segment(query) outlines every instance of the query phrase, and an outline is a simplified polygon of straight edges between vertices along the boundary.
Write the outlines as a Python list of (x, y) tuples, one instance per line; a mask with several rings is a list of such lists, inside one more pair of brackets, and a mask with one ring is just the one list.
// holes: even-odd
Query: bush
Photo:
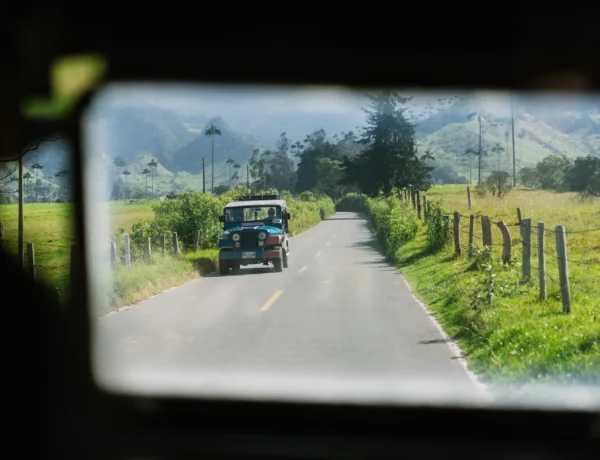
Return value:
[(363, 195), (356, 193), (350, 193), (345, 196), (337, 201), (335, 205), (336, 211), (341, 212), (360, 212), (367, 213), (367, 198)]
[(436, 252), (440, 250), (445, 246), (449, 239), (449, 226), (444, 218), (443, 207), (443, 202), (439, 200), (432, 200), (428, 202), (429, 206), (426, 235), (426, 241), (427, 249), (432, 252)]
[[(238, 187), (217, 197), (199, 192), (189, 192), (181, 193), (176, 199), (163, 201), (152, 207), (156, 217), (151, 220), (140, 221), (132, 226), (131, 239), (131, 252), (133, 260), (144, 260), (149, 236), (151, 239), (153, 251), (161, 250), (161, 236), (167, 234), (166, 246), (168, 253), (172, 251), (172, 233), (177, 232), (179, 244), (182, 251), (189, 251), (194, 249), (196, 234), (200, 229), (199, 248), (204, 249), (218, 248), (218, 236), (222, 233), (221, 224), (218, 219), (223, 212), (223, 208), (228, 202), (235, 201), (236, 197), (248, 195), (251, 190), (245, 187)], [(285, 192), (280, 195), (286, 200), (292, 218), (290, 224), (290, 234), (294, 235), (311, 227), (335, 213), (335, 206), (330, 197), (313, 194), (306, 196), (311, 200), (303, 201), (294, 198), (289, 192)], [(257, 192), (259, 194), (272, 194), (278, 192), (272, 190)]]
[(419, 227), (417, 217), (413, 210), (406, 204), (401, 203), (396, 197), (389, 197), (382, 199), (368, 200), (370, 218), (376, 228), (380, 242), (383, 246), (386, 254), (393, 258), (401, 246), (415, 238)]

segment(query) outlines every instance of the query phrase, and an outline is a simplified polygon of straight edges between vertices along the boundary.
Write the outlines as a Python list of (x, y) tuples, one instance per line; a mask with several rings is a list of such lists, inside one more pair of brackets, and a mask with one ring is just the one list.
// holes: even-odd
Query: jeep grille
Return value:
[(247, 250), (256, 249), (258, 246), (258, 232), (254, 231), (245, 231), (240, 233), (240, 241), (242, 250)]

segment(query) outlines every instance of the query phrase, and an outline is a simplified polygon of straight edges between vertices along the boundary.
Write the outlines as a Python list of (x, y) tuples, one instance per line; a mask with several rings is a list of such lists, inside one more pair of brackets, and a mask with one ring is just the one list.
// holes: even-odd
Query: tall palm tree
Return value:
[(127, 180), (128, 176), (132, 174), (129, 170), (125, 170), (124, 172), (123, 170), (123, 175), (125, 175), (126, 194), (127, 197), (129, 197), (129, 193), (128, 189)]
[(233, 165), (233, 168), (236, 170), (233, 177), (236, 179), (236, 186), (239, 180), (239, 170), (241, 167), (241, 165), (237, 163)]
[(212, 142), (211, 145), (212, 162), (211, 166), (212, 170), (211, 175), (211, 194), (214, 189), (214, 136), (221, 136), (221, 130), (217, 128), (213, 122), (210, 127), (206, 130), (204, 134), (211, 139)]
[(232, 165), (236, 162), (231, 158), (226, 161), (227, 166), (228, 165), (229, 165), (230, 171), (230, 183), (229, 187), (231, 190), (232, 184)]
[(430, 168), (431, 166), (431, 161), (434, 161), (435, 159), (432, 152), (428, 149), (427, 149), (424, 154), (424, 155), (421, 156), (421, 160), (425, 161)]
[(148, 183), (147, 185), (148, 180), (148, 176), (151, 172), (152, 171), (148, 168), (146, 168), (142, 171), (142, 175), (143, 173), (145, 177), (145, 189), (146, 197), (148, 197)]
[(501, 153), (505, 151), (505, 148), (501, 146), (499, 142), (496, 142), (494, 146), (492, 147), (491, 151), (498, 154), (498, 171), (500, 171), (500, 161)]
[(27, 192), (27, 196), (29, 199), (29, 192), (31, 191), (30, 182), (30, 181), (34, 176), (28, 170), (23, 176), (23, 180), (24, 178), (27, 182), (27, 188), (29, 191)]
[(301, 154), (304, 147), (304, 145), (301, 141), (297, 141), (291, 145), (293, 151), (294, 149), (295, 151), (294, 155), (297, 157)]
[(69, 173), (68, 169), (63, 169), (59, 171), (54, 175), (57, 179), (59, 183), (59, 189), (61, 193), (64, 197), (65, 194), (64, 192), (65, 186), (65, 179), (64, 179)]
[(158, 164), (156, 160), (154, 159), (153, 159), (146, 165), (150, 167), (151, 173), (152, 192), (151, 193), (152, 198), (154, 198), (154, 192), (153, 179), (155, 175), (157, 168)]
[(464, 155), (469, 157), (469, 184), (472, 184), (472, 158), (476, 153), (476, 151), (472, 148), (468, 148), (464, 150)]
[(35, 179), (35, 198), (36, 204), (38, 201), (38, 191), (39, 171), (43, 170), (44, 166), (40, 163), (36, 163), (31, 166), (31, 169), (36, 170)]
[(126, 162), (125, 161), (121, 156), (117, 157), (113, 160), (113, 165), (120, 169), (124, 168), (126, 166)]

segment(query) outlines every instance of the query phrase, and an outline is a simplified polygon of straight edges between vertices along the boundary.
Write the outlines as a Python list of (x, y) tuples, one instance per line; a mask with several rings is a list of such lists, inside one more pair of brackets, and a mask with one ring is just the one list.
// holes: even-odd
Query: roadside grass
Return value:
[[(182, 251), (178, 258), (153, 254), (151, 263), (146, 263), (140, 260), (128, 267), (117, 261), (117, 266), (111, 277), (112, 285), (108, 298), (107, 310), (98, 313), (106, 313), (117, 308), (138, 302), (172, 287), (180, 285), (194, 278), (218, 270), (218, 249), (203, 249), (198, 251)], [(73, 221), (74, 217), (72, 204), (67, 203), (42, 203), (38, 204), (26, 204), (24, 210), (24, 243), (34, 243), (36, 264), (36, 278), (42, 282), (60, 298), (64, 298), (67, 292), (69, 277), (70, 249), (74, 241)], [(155, 214), (151, 207), (158, 201), (146, 200), (122, 200), (110, 202), (110, 231), (114, 236), (132, 232), (133, 224), (146, 220), (152, 220)], [(321, 220), (321, 209), (327, 218), (335, 212), (332, 200), (320, 200), (309, 202), (303, 202), (289, 197), (290, 211), (293, 215), (290, 227), (291, 236), (298, 234), (318, 224)], [(2, 205), (0, 209), (0, 220), (4, 225), (5, 250), (11, 254), (18, 255), (18, 205)]]
[(109, 311), (117, 308), (136, 303), (162, 292), (169, 288), (181, 285), (199, 276), (203, 276), (218, 269), (218, 249), (205, 249), (194, 252), (184, 253), (178, 259), (170, 256), (153, 255), (151, 264), (141, 263), (128, 267), (120, 265), (114, 270), (113, 285), (109, 298)]
[[(526, 285), (521, 282), (522, 247), (518, 227), (510, 227), (513, 241), (513, 263), (505, 266), (501, 261), (501, 247), (491, 246), (491, 272), (481, 271), (474, 266), (474, 260), (481, 260), (481, 255), (469, 260), (467, 248), (468, 217), (461, 220), (461, 244), (464, 254), (456, 258), (452, 242), (436, 253), (426, 251), (426, 226), (422, 222), (416, 237), (388, 256), (405, 276), (415, 293), (433, 313), (444, 329), (460, 346), (471, 367), (482, 379), (495, 385), (538, 382), (580, 382), (600, 385), (600, 231), (570, 234), (600, 227), (600, 201), (580, 203), (575, 194), (516, 189), (503, 199), (472, 196), (472, 209), (468, 210), (465, 186), (458, 186), (437, 186), (427, 192), (428, 199), (443, 199), (443, 209), (450, 214), (455, 210), (464, 215), (488, 215), (494, 223), (503, 220), (509, 225), (517, 222), (516, 207), (521, 208), (523, 218), (532, 218), (532, 245), (537, 246), (537, 221), (546, 222), (546, 230), (554, 231), (554, 225), (565, 225), (567, 233), (567, 248), (572, 299), (572, 314), (564, 314), (562, 310), (554, 234), (546, 233), (547, 300), (540, 302), (537, 275), (537, 248), (532, 248), (532, 281)], [(501, 243), (501, 233), (493, 225), (493, 244)], [(481, 298), (493, 293), (491, 305), (482, 305)], [(481, 236), (480, 220), (476, 219), (475, 234)]]
[[(61, 298), (65, 295), (69, 276), (70, 248), (74, 241), (74, 217), (73, 206), (69, 203), (41, 203), (37, 204), (24, 204), (24, 243), (34, 243), (36, 267), (36, 277), (47, 285), (52, 292), (57, 293)], [(110, 203), (111, 231), (117, 231), (120, 227), (127, 232), (136, 221), (153, 216), (151, 201), (142, 200), (131, 202), (124, 200)], [(0, 221), (4, 226), (5, 250), (11, 254), (18, 254), (18, 205), (0, 205)]]

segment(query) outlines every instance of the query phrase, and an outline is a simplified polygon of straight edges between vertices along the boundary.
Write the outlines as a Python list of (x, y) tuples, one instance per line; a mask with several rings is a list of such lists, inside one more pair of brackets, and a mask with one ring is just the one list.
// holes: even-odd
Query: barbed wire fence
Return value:
[[(117, 232), (105, 241), (96, 241), (92, 242), (96, 249), (105, 250), (110, 260), (110, 266), (114, 271), (118, 267), (129, 267), (135, 265), (148, 265), (153, 263), (153, 255), (160, 255), (164, 257), (181, 257), (187, 252), (196, 252), (208, 246), (212, 247), (212, 242), (216, 248), (219, 231), (216, 226), (204, 239), (199, 229), (190, 234), (183, 235), (176, 232), (165, 233), (155, 238), (147, 237), (143, 244), (135, 243), (130, 234)], [(25, 242), (24, 268), (35, 280), (36, 276), (36, 250), (40, 249), (44, 254), (52, 253), (54, 257), (59, 256), (61, 251), (72, 260), (77, 247), (74, 238), (70, 240), (56, 241), (43, 241)], [(4, 226), (0, 221), (0, 249), (10, 253), (17, 253), (18, 240), (4, 239)], [(77, 269), (71, 265), (70, 270)], [(181, 244), (185, 240), (188, 244)]]
[[(600, 267), (600, 251), (590, 252), (590, 257), (586, 259), (572, 259), (568, 257), (567, 244), (567, 236), (574, 235), (597, 233), (600, 238), (600, 226), (592, 228), (568, 231), (564, 225), (556, 225), (554, 229), (546, 228), (546, 223), (541, 221), (534, 225), (531, 218), (522, 218), (521, 208), (516, 208), (516, 222), (507, 223), (503, 220), (494, 219), (487, 215), (479, 214), (464, 215), (456, 211), (443, 211), (444, 222), (453, 238), (455, 256), (461, 256), (465, 246), (469, 258), (473, 258), (477, 240), (485, 248), (502, 247), (502, 263), (511, 264), (518, 260), (514, 250), (520, 247), (521, 263), (521, 282), (533, 284), (532, 271), (536, 271), (539, 290), (539, 301), (548, 299), (548, 279), (560, 287), (560, 299), (564, 313), (571, 313), (572, 303), (569, 270), (569, 263), (581, 267)], [(427, 223), (430, 203), (425, 195), (421, 196), (418, 190), (402, 189), (397, 194), (398, 199), (406, 203), (411, 203), (417, 217)], [(470, 188), (467, 187), (468, 208), (471, 208)], [(468, 218), (468, 231), (461, 221)], [(513, 228), (518, 230), (517, 236), (510, 233)], [(468, 237), (466, 245), (461, 235)], [(547, 258), (552, 259), (552, 264), (548, 264)], [(554, 234), (553, 238), (546, 237)]]

